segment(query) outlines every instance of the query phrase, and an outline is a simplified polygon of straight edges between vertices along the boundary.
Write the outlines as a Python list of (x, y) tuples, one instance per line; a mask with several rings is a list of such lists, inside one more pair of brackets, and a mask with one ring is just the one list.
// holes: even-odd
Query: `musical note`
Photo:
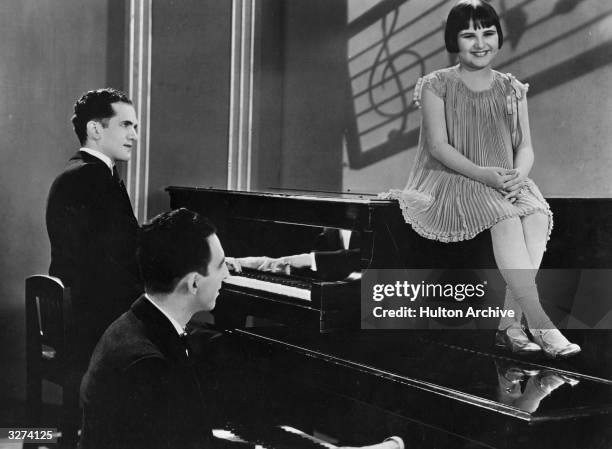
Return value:
[[(397, 22), (398, 14), (397, 9), (392, 12), (392, 16), (390, 30), (387, 29), (387, 17), (381, 18), (382, 36), (382, 40), (380, 49), (372, 66), (368, 82), (368, 95), (370, 103), (378, 114), (384, 117), (395, 118), (401, 117), (402, 121), (399, 130), (393, 129), (389, 134), (405, 129), (406, 121), (405, 112), (408, 107), (406, 100), (402, 94), (404, 90), (401, 79), (398, 75), (395, 65), (395, 60), (398, 56), (391, 53), (389, 46), (389, 42), (390, 36), (394, 33)], [(376, 74), (381, 72), (378, 70), (382, 65), (382, 72), (380, 76), (381, 85), (380, 90), (384, 91), (388, 81), (388, 75), (391, 71), (391, 79), (396, 86), (398, 96), (401, 103), (401, 110), (392, 112), (385, 110), (380, 106), (388, 101), (380, 102), (375, 98), (376, 89), (374, 87)], [(386, 56), (386, 60), (381, 63), (382, 56)], [(382, 99), (387, 101), (388, 97)]]

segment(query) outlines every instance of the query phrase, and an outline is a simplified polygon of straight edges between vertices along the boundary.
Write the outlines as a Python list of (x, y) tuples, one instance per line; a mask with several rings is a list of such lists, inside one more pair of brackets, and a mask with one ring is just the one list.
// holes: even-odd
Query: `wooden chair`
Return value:
[(30, 426), (41, 425), (42, 395), (42, 384), (43, 378), (62, 387), (62, 414), (60, 423), (61, 439), (61, 447), (71, 448), (76, 446), (80, 422), (79, 401), (79, 387), (84, 370), (75, 368), (73, 361), (74, 352), (72, 348), (74, 344), (72, 313), (69, 289), (64, 287), (60, 279), (44, 275), (35, 275), (26, 279), (25, 287), (26, 313), (26, 414)]

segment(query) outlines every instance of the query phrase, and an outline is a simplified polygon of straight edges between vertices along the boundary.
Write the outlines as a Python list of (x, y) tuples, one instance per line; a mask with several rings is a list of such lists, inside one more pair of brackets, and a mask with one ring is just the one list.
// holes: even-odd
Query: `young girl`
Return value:
[[(497, 12), (488, 4), (479, 0), (461, 0), (453, 7), (448, 16), (445, 32), (445, 43), (448, 51), (458, 55), (459, 65), (435, 71), (419, 80), (415, 89), (415, 99), (422, 107), (422, 122), (419, 146), (406, 188), (402, 191), (392, 190), (384, 196), (398, 199), (405, 219), (417, 233), (427, 238), (448, 242), (470, 239), (483, 230), (490, 229), (496, 263), (507, 284), (505, 308), (515, 310), (515, 318), (502, 318), (496, 337), (496, 345), (517, 352), (534, 352), (542, 350), (550, 357), (566, 357), (580, 352), (580, 346), (569, 342), (553, 324), (540, 305), (535, 279), (552, 226), (552, 214), (547, 203), (533, 181), (527, 177), (534, 159), (530, 136), (526, 95), (528, 86), (517, 81), (514, 77), (492, 70), (491, 63), (504, 42)], [(534, 341), (529, 338), (520, 324), (523, 314)]]

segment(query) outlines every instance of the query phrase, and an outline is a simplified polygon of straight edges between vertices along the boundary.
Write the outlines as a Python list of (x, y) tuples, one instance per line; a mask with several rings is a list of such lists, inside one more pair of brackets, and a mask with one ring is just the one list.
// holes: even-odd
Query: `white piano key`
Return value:
[(311, 301), (311, 294), (310, 290), (261, 280), (237, 275), (235, 276), (231, 276), (224, 280), (225, 284), (253, 289), (277, 294), (293, 298), (307, 301)]

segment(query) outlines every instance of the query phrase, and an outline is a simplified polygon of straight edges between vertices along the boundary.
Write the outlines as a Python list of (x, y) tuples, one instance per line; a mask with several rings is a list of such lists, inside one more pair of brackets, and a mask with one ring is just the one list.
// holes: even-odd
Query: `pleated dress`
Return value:
[[(552, 227), (552, 215), (549, 206), (536, 185), (531, 179), (526, 179), (514, 202), (504, 198), (504, 193), (450, 169), (432, 157), (422, 127), (415, 162), (404, 190), (391, 190), (380, 195), (381, 198), (397, 199), (405, 219), (420, 236), (444, 242), (454, 242), (470, 239), (504, 219), (540, 212), (549, 216), (548, 240)], [(513, 76), (494, 71), (493, 81), (489, 89), (482, 91), (473, 91), (461, 80), (458, 69), (459, 65), (433, 72), (419, 80), (415, 89), (415, 100), (420, 100), (421, 89), (428, 89), (444, 101), (448, 143), (478, 166), (492, 166), (512, 169), (514, 151), (519, 147), (522, 140), (518, 104), (528, 87), (517, 81)]]

